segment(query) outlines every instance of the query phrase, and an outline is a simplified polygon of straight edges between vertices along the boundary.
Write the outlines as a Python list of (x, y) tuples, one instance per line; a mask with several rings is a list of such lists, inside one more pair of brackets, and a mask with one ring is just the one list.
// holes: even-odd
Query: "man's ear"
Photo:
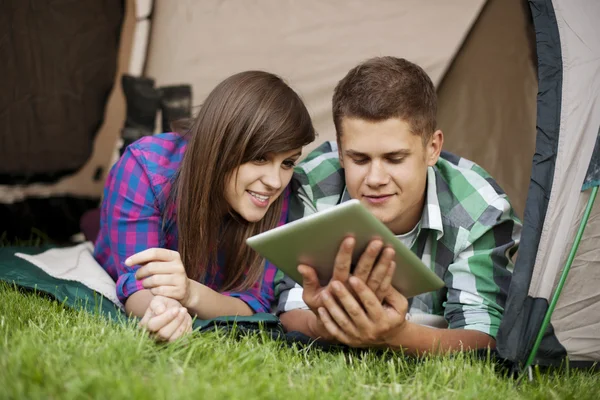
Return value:
[(426, 151), (427, 163), (429, 167), (435, 165), (439, 158), (443, 145), (444, 138), (442, 130), (436, 130), (432, 135), (426, 147)]

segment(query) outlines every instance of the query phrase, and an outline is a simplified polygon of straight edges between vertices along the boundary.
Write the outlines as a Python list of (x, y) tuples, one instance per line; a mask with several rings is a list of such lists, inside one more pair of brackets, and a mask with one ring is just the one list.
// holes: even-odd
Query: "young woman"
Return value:
[(223, 81), (208, 95), (197, 116), (185, 134), (168, 133), (142, 138), (128, 147), (107, 178), (101, 212), (101, 225), (94, 253), (97, 260), (116, 281), (117, 293), (127, 312), (142, 318), (141, 324), (162, 340), (174, 340), (191, 330), (191, 316), (207, 319), (225, 315), (250, 315), (257, 312), (269, 312), (274, 296), (272, 283), (276, 269), (245, 245), (245, 238), (285, 223), (289, 193), (287, 187), (303, 146), (313, 141), (316, 135), (308, 112), (298, 95), (276, 75), (260, 71), (247, 71), (232, 76)]

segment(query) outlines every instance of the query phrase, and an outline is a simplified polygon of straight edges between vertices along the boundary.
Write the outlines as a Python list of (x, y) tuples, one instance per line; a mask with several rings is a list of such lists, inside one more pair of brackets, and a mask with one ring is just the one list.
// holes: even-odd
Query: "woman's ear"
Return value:
[(443, 145), (444, 138), (442, 130), (436, 130), (432, 135), (426, 147), (426, 151), (427, 163), (429, 167), (435, 165), (439, 158)]

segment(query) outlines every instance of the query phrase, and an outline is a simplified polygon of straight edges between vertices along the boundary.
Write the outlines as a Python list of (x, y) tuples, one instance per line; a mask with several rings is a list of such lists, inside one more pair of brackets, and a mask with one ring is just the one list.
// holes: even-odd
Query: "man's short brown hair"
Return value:
[(434, 85), (425, 71), (417, 65), (401, 58), (388, 56), (369, 59), (352, 69), (335, 87), (332, 104), (333, 108), (333, 116), (338, 142), (341, 135), (341, 122), (343, 117), (358, 118), (370, 121), (381, 121), (393, 118), (399, 118), (409, 123), (413, 133), (421, 135), (424, 143), (430, 138), (436, 128), (437, 99)]

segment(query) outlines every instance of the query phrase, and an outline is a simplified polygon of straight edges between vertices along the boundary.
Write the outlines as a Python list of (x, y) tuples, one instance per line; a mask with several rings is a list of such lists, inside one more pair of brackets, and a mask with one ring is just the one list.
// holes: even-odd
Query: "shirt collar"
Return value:
[(428, 167), (427, 175), (426, 198), (420, 223), (422, 229), (428, 229), (437, 231), (437, 241), (444, 235), (441, 213), (437, 191), (436, 178), (436, 173), (434, 167)]

